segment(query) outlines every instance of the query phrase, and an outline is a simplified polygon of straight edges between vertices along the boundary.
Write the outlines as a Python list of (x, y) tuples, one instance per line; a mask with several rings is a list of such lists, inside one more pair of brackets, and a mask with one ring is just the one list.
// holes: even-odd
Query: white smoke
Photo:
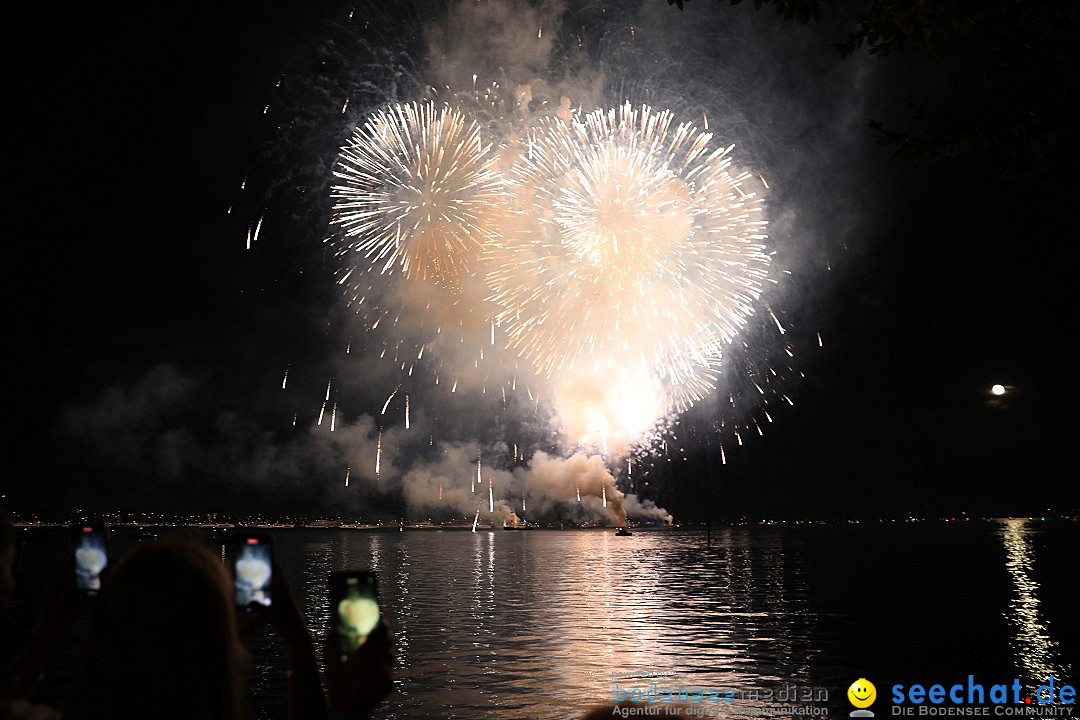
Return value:
[[(444, 449), (440, 460), (415, 466), (402, 475), (401, 481), (404, 498), (412, 514), (445, 515), (449, 510), (467, 519), (477, 513), (491, 523), (511, 524), (521, 517), (548, 522), (562, 520), (591, 524), (600, 523), (622, 526), (629, 519), (671, 522), (671, 515), (650, 501), (642, 501), (634, 494), (624, 495), (615, 485), (615, 480), (600, 456), (577, 453), (567, 458), (560, 458), (538, 451), (527, 464), (512, 471), (483, 469), (481, 481), (477, 483), (475, 446), (450, 445)], [(489, 496), (494, 498), (493, 509), (489, 504)]]
[(351, 420), (339, 419), (331, 432), (329, 420), (299, 428), (286, 438), (267, 431), (235, 411), (219, 412), (208, 435), (188, 430), (190, 411), (206, 402), (207, 387), (171, 366), (162, 364), (131, 384), (110, 387), (94, 402), (68, 409), (63, 415), (64, 442), (74, 442), (86, 467), (105, 467), (101, 482), (108, 483), (107, 476), (153, 478), (153, 482), (129, 490), (130, 500), (144, 502), (168, 486), (196, 491), (226, 483), (231, 491), (247, 488), (256, 494), (303, 491), (347, 515), (361, 512), (372, 496), (401, 497), (409, 520), (456, 521), (473, 518), (478, 511), (486, 524), (511, 524), (520, 519), (546, 523), (564, 520), (584, 524), (623, 525), (626, 519), (671, 522), (667, 511), (619, 491), (601, 456), (577, 453), (565, 459), (537, 451), (526, 465), (511, 466), (512, 451), (504, 445), (471, 441), (427, 442), (425, 416), (418, 417), (410, 431), (399, 425), (380, 430), (375, 417), (365, 414)]

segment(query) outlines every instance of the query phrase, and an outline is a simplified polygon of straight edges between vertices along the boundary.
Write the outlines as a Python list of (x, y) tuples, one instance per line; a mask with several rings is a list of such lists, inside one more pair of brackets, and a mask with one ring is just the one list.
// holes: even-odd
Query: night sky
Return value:
[[(751, 67), (723, 66), (715, 82), (763, 83), (757, 101), (782, 103), (751, 141), (761, 158), (793, 153), (828, 158), (820, 174), (812, 161), (769, 162), (796, 216), (782, 225), (780, 240), (796, 246), (811, 234), (820, 253), (783, 307), (803, 342), (820, 330), (825, 346), (804, 342), (797, 360), (807, 376), (788, 385), (796, 404), (719, 466), (714, 448), (690, 447), (687, 461), (658, 465), (647, 491), (679, 519), (702, 519), (709, 497), (715, 517), (981, 513), (1003, 515), (1075, 509), (1078, 499), (1069, 446), (1073, 438), (1073, 263), (1069, 260), (1075, 202), (1074, 63), (1046, 64), (1061, 47), (1000, 48), (969, 37), (935, 60), (916, 47), (894, 57), (842, 57), (830, 46), (850, 29), (849, 18), (831, 15), (811, 26), (781, 19), (770, 10), (693, 0), (684, 12), (653, 0), (689, 38), (701, 31), (696, 12), (751, 28), (744, 42), (760, 49)], [(328, 477), (278, 490), (227, 471), (162, 483), (150, 462), (141, 473), (138, 459), (172, 429), (183, 428), (202, 443), (218, 443), (223, 413), (235, 413), (276, 438), (289, 416), (270, 397), (290, 363), (301, 391), (317, 398), (340, 340), (333, 327), (342, 314), (323, 249), (276, 220), (289, 203), (269, 207), (266, 234), (256, 252), (244, 251), (244, 220), (224, 214), (231, 204), (250, 214), (260, 202), (238, 196), (239, 181), (251, 172), (254, 199), (267, 190), (275, 175), (257, 162), (273, 135), (274, 118), (262, 115), (279, 75), (311, 65), (345, 9), (331, 4), (184, 4), (124, 10), (84, 9), (31, 30), (46, 35), (18, 73), (29, 137), (12, 139), (32, 152), (25, 195), (8, 190), (13, 209), (31, 221), (7, 235), (19, 258), (10, 265), (9, 314), (16, 327), (5, 347), (19, 367), (7, 375), (19, 398), (7, 408), (14, 448), (3, 483), (4, 503), (17, 512), (64, 513), (68, 508), (321, 511), (332, 502), (319, 489)], [(981, 119), (1028, 106), (1032, 123), (1062, 131), (1049, 159), (1017, 133), (1012, 154), (978, 148), (936, 164), (906, 162), (872, 140), (868, 119), (911, 130), (911, 99)], [(71, 413), (101, 405), (113, 390), (123, 393), (126, 411), (109, 437), (125, 436), (130, 463), (70, 430)], [(981, 84), (982, 70), (995, 52), (1016, 62), (992, 88)], [(852, 106), (858, 114), (837, 146), (833, 113)], [(435, 11), (409, 4), (402, 15), (423, 17)], [(990, 398), (994, 382), (1010, 388), (1003, 400)], [(1069, 46), (1076, 26), (1062, 28), (1058, 41)], [(373, 503), (392, 514), (395, 500), (384, 496)], [(802, 73), (824, 80), (804, 85)]]

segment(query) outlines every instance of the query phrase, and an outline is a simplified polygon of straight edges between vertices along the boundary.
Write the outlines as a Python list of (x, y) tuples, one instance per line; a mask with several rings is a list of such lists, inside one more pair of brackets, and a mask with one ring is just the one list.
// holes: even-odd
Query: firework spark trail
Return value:
[(385, 415), (387, 408), (389, 404), (400, 388), (400, 385), (393, 390), (387, 398), (383, 406), (380, 414)]
[(380, 429), (377, 436), (376, 453), (375, 473), (377, 478), (380, 475), (382, 447), (382, 432)]

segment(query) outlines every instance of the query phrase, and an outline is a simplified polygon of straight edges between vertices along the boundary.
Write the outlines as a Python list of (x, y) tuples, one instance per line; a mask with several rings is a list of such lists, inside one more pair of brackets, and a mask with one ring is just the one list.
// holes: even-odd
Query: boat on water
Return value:
[(631, 536), (634, 534), (626, 527), (618, 528), (615, 534), (617, 536)]

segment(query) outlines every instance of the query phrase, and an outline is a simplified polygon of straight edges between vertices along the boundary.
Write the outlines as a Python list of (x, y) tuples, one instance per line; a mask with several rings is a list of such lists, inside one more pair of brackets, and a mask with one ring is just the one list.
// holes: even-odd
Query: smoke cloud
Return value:
[(371, 500), (379, 498), (384, 517), (459, 523), (478, 516), (485, 525), (514, 525), (519, 521), (622, 525), (629, 519), (670, 523), (670, 515), (653, 504), (620, 492), (601, 457), (577, 453), (566, 459), (538, 452), (526, 463), (497, 462), (513, 455), (505, 446), (478, 441), (423, 442), (423, 429), (397, 426), (380, 431), (374, 417), (366, 414), (345, 422), (338, 418), (331, 431), (329, 418), (285, 435), (268, 431), (234, 411), (220, 411), (209, 433), (196, 433), (187, 427), (195, 407), (208, 402), (206, 385), (169, 365), (160, 365), (127, 386), (117, 385), (106, 390), (93, 402), (66, 410), (62, 420), (62, 441), (75, 445), (87, 471), (101, 470), (93, 480), (98, 491), (106, 492), (111, 483), (143, 479), (124, 488), (131, 509), (150, 509), (169, 496), (167, 490), (216, 486), (222, 498), (249, 498), (252, 511), (274, 506), (257, 501), (263, 494), (307, 495), (335, 514), (372, 519)]
[(535, 3), (518, 0), (479, 3), (472, 0), (459, 0), (451, 3), (445, 16), (428, 24), (424, 34), (427, 52), (426, 74), (435, 87), (459, 91), (496, 82), (505, 90), (511, 90), (516, 112), (522, 115), (550, 113), (568, 117), (571, 105), (594, 105), (602, 101), (606, 75), (600, 65), (575, 52), (562, 63), (554, 61), (556, 42), (561, 36), (566, 7), (564, 2), (545, 0)]

